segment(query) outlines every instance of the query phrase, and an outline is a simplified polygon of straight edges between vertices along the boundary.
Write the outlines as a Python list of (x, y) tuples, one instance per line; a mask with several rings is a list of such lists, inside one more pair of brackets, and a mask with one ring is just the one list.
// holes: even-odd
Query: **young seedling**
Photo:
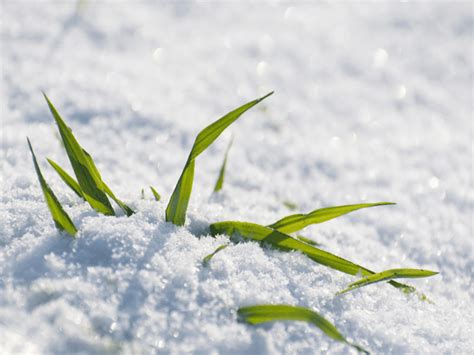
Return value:
[(345, 343), (359, 351), (368, 354), (369, 352), (360, 346), (349, 342), (338, 330), (335, 326), (324, 318), (319, 314), (307, 308), (281, 304), (279, 305), (257, 305), (239, 308), (237, 312), (240, 319), (242, 321), (252, 325), (256, 325), (269, 322), (280, 321), (302, 321), (310, 323), (314, 325), (324, 332), (326, 335), (334, 340)]
[(345, 289), (337, 293), (337, 295), (343, 294), (350, 291), (372, 284), (379, 282), (391, 280), (401, 278), (420, 278), (433, 276), (439, 273), (433, 271), (418, 269), (407, 269), (392, 269), (388, 270), (365, 277), (357, 281), (352, 283)]
[(219, 175), (214, 188), (214, 192), (217, 192), (221, 190), (223, 186), (225, 173), (226, 166), (227, 164), (228, 154), (233, 142), (233, 139), (231, 139), (226, 150), (221, 168), (219, 172)]
[(117, 202), (118, 205), (124, 210), (127, 215), (131, 215), (133, 211), (115, 196), (107, 185), (103, 182), (91, 156), (82, 148), (74, 136), (71, 129), (65, 123), (47, 96), (43, 93), (47, 103), (57, 125), (65, 149), (74, 171), (83, 196), (91, 206), (95, 210), (106, 215), (116, 215), (106, 195), (108, 195)]
[[(329, 267), (344, 273), (352, 275), (362, 274), (364, 276), (369, 276), (375, 274), (374, 272), (360, 265), (359, 265), (316, 247), (300, 241), (286, 234), (271, 228), (252, 223), (231, 221), (212, 223), (210, 229), (212, 235), (215, 236), (220, 234), (232, 237), (234, 233), (239, 233), (242, 237), (256, 241), (262, 244), (269, 244), (277, 249), (284, 251), (300, 251), (315, 262)], [(388, 282), (393, 286), (407, 293), (415, 292), (415, 287), (402, 284), (392, 280)]]
[(72, 131), (65, 123), (53, 105), (45, 94), (44, 95), (50, 110), (55, 120), (66, 151), (84, 196), (91, 206), (95, 210), (106, 215), (115, 215), (114, 211), (104, 191), (103, 191), (100, 179), (93, 173), (88, 160), (82, 148), (77, 141), (72, 133)]
[(38, 177), (47, 205), (52, 217), (56, 227), (61, 231), (65, 231), (66, 232), (73, 237), (74, 237), (77, 232), (76, 228), (69, 216), (64, 210), (54, 193), (45, 180), (42, 174), (32, 147), (30, 142), (28, 138), (27, 139), (28, 145), (31, 153), (36, 173)]
[(202, 130), (197, 136), (177, 184), (174, 189), (166, 209), (166, 221), (171, 222), (178, 226), (185, 225), (186, 213), (192, 189), (194, 175), (195, 159), (213, 143), (225, 129), (240, 117), (245, 112), (272, 94), (274, 92), (270, 92), (269, 94), (245, 104), (230, 112)]

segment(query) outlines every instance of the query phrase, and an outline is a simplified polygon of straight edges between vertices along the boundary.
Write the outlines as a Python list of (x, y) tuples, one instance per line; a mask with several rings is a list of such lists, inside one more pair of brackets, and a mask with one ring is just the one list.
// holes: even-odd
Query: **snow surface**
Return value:
[[(328, 3), (290, 2), (228, 3), (206, 2), (82, 2), (77, 14), (75, 2), (24, 1), (1, 1), (1, 93), (0, 302), (0, 354), (55, 353), (214, 353), (241, 354), (286, 353), (350, 353), (355, 350), (327, 338), (317, 328), (303, 323), (284, 322), (252, 327), (236, 322), (236, 308), (257, 303), (285, 303), (310, 307), (327, 317), (350, 339), (377, 353), (472, 353), (474, 346), (472, 222), (473, 200), (472, 90), (473, 80), (473, 3)], [(249, 242), (225, 248), (204, 268), (200, 260), (227, 239), (207, 236), (209, 222), (236, 220), (270, 223), (290, 213), (282, 201), (294, 201), (302, 212), (319, 207), (365, 201), (396, 201), (398, 205), (368, 209), (319, 225), (308, 227), (303, 234), (322, 243), (327, 250), (379, 271), (395, 267), (416, 267), (441, 271), (439, 276), (410, 282), (434, 301), (434, 305), (406, 296), (387, 284), (373, 285), (338, 298), (333, 295), (355, 278), (316, 264), (298, 253), (280, 253)], [(98, 216), (61, 182), (44, 160), (49, 156), (71, 171), (40, 90), (45, 91), (73, 129), (80, 142), (91, 152), (109, 185), (138, 212), (131, 218)], [(224, 113), (273, 89), (276, 93), (239, 120), (230, 130), (235, 137), (222, 194), (210, 196), (231, 132), (226, 133), (197, 160), (195, 184), (186, 226), (179, 228), (164, 222), (164, 209), (198, 131)], [(80, 231), (75, 241), (55, 230), (41, 192), (26, 144), (29, 135), (46, 177)], [(164, 198), (156, 203), (148, 189), (144, 201), (140, 196), (141, 188), (154, 185)]]

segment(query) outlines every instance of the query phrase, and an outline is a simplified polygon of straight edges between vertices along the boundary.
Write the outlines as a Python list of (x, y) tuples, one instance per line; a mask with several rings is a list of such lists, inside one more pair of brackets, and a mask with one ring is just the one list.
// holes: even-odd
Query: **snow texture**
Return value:
[[(132, 353), (263, 354), (354, 353), (353, 349), (327, 338), (319, 329), (305, 323), (282, 322), (253, 327), (237, 322), (236, 308), (259, 303), (283, 303), (311, 307), (333, 322), (345, 336), (376, 353), (466, 354), (473, 351), (473, 175), (472, 95), (473, 81), (473, 6), (471, 2), (401, 3), (231, 2), (180, 2), (8, 1), (1, 1), (1, 79), (0, 316), (0, 354)], [(334, 294), (356, 278), (328, 269), (297, 253), (283, 253), (248, 242), (228, 247), (217, 254), (206, 268), (200, 260), (228, 239), (208, 236), (209, 223), (232, 219), (267, 224), (291, 213), (282, 202), (296, 202), (300, 211), (347, 203), (393, 201), (398, 205), (367, 209), (304, 230), (302, 234), (320, 242), (327, 250), (378, 271), (403, 266), (441, 271), (439, 276), (410, 282), (434, 301), (431, 305), (381, 282), (336, 298)], [(46, 92), (87, 150), (93, 155), (107, 184), (138, 212), (132, 216), (106, 217), (95, 213), (66, 187), (44, 160), (49, 157), (71, 170), (41, 91)], [(246, 114), (197, 159), (195, 183), (186, 225), (180, 228), (164, 221), (165, 207), (198, 131), (230, 110), (274, 89), (275, 94)], [(76, 241), (56, 231), (45, 204), (27, 147), (26, 136), (30, 137), (47, 180), (79, 229)], [(224, 189), (218, 195), (211, 194), (231, 133), (235, 139), (230, 153)], [(147, 186), (154, 185), (164, 198), (155, 202)]]

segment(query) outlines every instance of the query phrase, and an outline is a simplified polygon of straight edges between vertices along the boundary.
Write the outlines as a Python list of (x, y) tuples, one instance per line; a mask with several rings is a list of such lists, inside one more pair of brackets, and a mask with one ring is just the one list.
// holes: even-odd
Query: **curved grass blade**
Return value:
[(77, 232), (76, 228), (69, 216), (64, 210), (62, 206), (55, 195), (52, 190), (46, 182), (42, 174), (32, 147), (30, 142), (28, 138), (27, 139), (28, 145), (32, 156), (35, 169), (46, 201), (48, 207), (51, 214), (56, 227), (62, 231), (66, 231), (70, 235), (74, 237)]
[(68, 127), (46, 95), (43, 93), (52, 114), (58, 127), (65, 149), (70, 161), (78, 182), (81, 188), (84, 197), (95, 210), (106, 215), (115, 215), (114, 211), (105, 193), (101, 187), (102, 185), (93, 172), (88, 160), (83, 150), (72, 133), (72, 130)]
[(150, 186), (150, 190), (151, 190), (154, 197), (156, 201), (160, 201), (161, 199), (161, 197), (159, 193), (158, 193), (154, 187)]
[(269, 94), (245, 104), (230, 112), (205, 128), (198, 134), (187, 160), (177, 184), (172, 194), (166, 209), (166, 221), (171, 222), (176, 225), (181, 226), (185, 224), (186, 213), (192, 190), (194, 171), (194, 166), (195, 158), (214, 142), (222, 132), (248, 110), (272, 94), (274, 92), (270, 92)]
[(225, 173), (226, 166), (227, 164), (228, 154), (233, 142), (233, 139), (231, 139), (226, 150), (224, 157), (223, 163), (220, 170), (219, 175), (214, 188), (214, 192), (217, 192), (221, 190), (223, 186)]
[(78, 183), (64, 170), (56, 163), (50, 159), (48, 157), (47, 160), (52, 167), (53, 167), (65, 184), (71, 188), (79, 197), (85, 200), (81, 189)]
[[(211, 224), (210, 229), (212, 235), (223, 234), (231, 236), (236, 232), (245, 238), (251, 239), (263, 244), (267, 243), (278, 249), (285, 251), (300, 251), (312, 260), (318, 263), (329, 267), (344, 273), (352, 275), (362, 274), (364, 276), (369, 276), (376, 273), (362, 266), (311, 245), (305, 243), (279, 231), (267, 227), (252, 223), (232, 221), (227, 221)], [(388, 282), (393, 286), (407, 293), (415, 292), (415, 287), (402, 284), (392, 280)]]
[(438, 274), (438, 272), (427, 270), (403, 268), (405, 269), (392, 269), (388, 270), (365, 277), (357, 281), (352, 283), (345, 289), (337, 293), (338, 295), (372, 284), (379, 282), (401, 278), (416, 278), (429, 277)]
[(312, 324), (319, 328), (325, 334), (334, 340), (345, 343), (364, 353), (368, 354), (370, 353), (361, 347), (361, 346), (348, 342), (335, 326), (316, 312), (304, 307), (293, 306), (280, 304), (281, 305), (257, 305), (239, 308), (237, 312), (240, 319), (245, 322), (252, 325), (256, 325), (269, 322), (278, 321), (304, 321)]
[(114, 200), (121, 209), (125, 212), (127, 216), (130, 216), (135, 213), (135, 212), (122, 201), (115, 196), (115, 195), (108, 186), (103, 180), (98, 170), (92, 157), (87, 151), (83, 149), (83, 151), (89, 163), (89, 165), (91, 169), (91, 171), (94, 175), (95, 179), (97, 179), (101, 183), (100, 187), (108, 196)]
[(216, 247), (215, 251), (208, 255), (204, 258), (203, 258), (202, 262), (203, 266), (207, 266), (212, 258), (213, 258), (215, 254), (216, 254), (220, 251), (226, 248), (229, 244), (230, 243), (225, 243), (227, 244), (220, 245), (217, 249)]
[(393, 205), (396, 203), (388, 202), (380, 202), (376, 203), (370, 203), (347, 205), (330, 207), (326, 208), (318, 209), (306, 214), (295, 214), (287, 216), (268, 226), (285, 233), (291, 233), (302, 229), (310, 225), (324, 222), (360, 209), (385, 205)]

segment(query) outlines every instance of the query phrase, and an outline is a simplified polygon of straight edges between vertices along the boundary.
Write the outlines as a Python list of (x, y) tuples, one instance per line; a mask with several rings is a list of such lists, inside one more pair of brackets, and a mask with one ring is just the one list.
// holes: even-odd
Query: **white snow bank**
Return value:
[[(347, 337), (377, 353), (470, 353), (474, 347), (473, 337), (472, 170), (472, 42), (473, 26), (472, 5), (465, 3), (335, 5), (267, 2), (256, 5), (182, 2), (172, 3), (131, 2), (103, 3), (84, 1), (78, 16), (69, 2), (2, 2), (1, 173), (0, 222), (0, 350), (1, 354), (36, 353), (252, 353), (350, 353), (352, 349), (334, 342), (309, 324), (286, 322), (252, 327), (236, 322), (236, 308), (257, 303), (284, 303), (312, 307), (333, 322)], [(441, 271), (437, 277), (411, 282), (436, 303), (430, 304), (405, 295), (386, 284), (377, 284), (337, 298), (333, 294), (355, 279), (316, 264), (299, 254), (263, 249), (251, 242), (228, 247), (215, 256), (208, 268), (202, 267), (201, 260), (227, 239), (206, 236), (208, 223), (230, 219), (268, 224), (291, 212), (282, 205), (285, 200), (295, 201), (303, 212), (324, 206), (371, 201), (396, 201), (399, 205), (362, 211), (303, 231), (333, 253), (377, 270), (399, 267), (419, 267)], [(108, 184), (138, 212), (132, 218), (98, 216), (66, 187), (45, 163), (46, 156), (69, 168), (40, 90), (45, 91), (74, 130), (76, 136), (93, 155)], [(186, 227), (180, 228), (163, 222), (166, 204), (197, 132), (227, 111), (273, 89), (277, 93), (241, 118), (231, 129), (234, 136), (223, 193), (209, 198), (230, 133), (225, 134), (196, 162), (196, 179)], [(75, 241), (55, 230), (38, 184), (24, 136), (30, 136), (46, 177), (80, 231)], [(149, 191), (142, 201), (139, 190), (151, 184), (163, 195), (163, 202), (155, 203)]]

